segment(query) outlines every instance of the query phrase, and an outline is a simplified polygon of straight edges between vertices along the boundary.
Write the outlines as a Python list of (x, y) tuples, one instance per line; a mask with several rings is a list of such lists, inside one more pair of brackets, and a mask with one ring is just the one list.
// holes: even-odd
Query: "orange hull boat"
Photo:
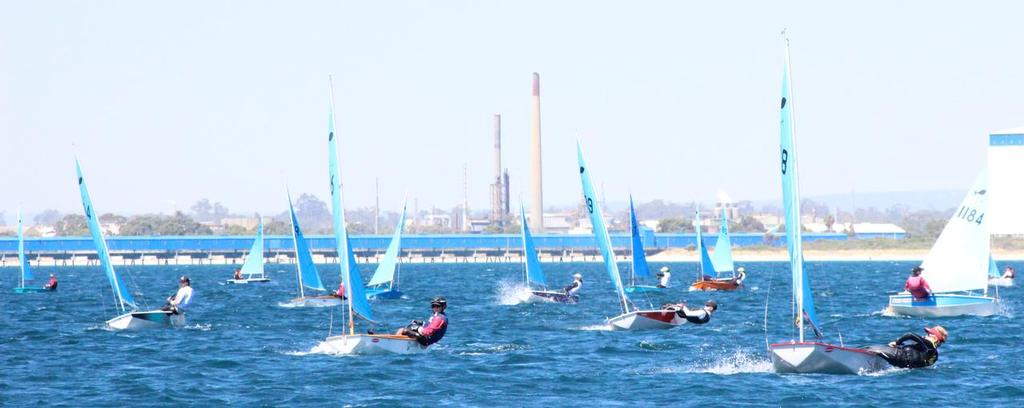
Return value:
[(701, 280), (693, 283), (690, 288), (691, 290), (710, 291), (728, 291), (737, 290), (740, 286), (739, 284), (735, 283), (731, 280)]

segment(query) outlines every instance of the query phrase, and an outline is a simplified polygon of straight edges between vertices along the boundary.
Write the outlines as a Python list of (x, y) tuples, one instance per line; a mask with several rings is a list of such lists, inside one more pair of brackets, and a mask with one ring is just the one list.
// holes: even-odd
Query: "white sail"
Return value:
[(988, 174), (984, 169), (977, 177), (972, 187), (943, 230), (922, 264), (924, 270), (922, 275), (935, 293), (981, 290), (987, 289), (987, 276), (989, 268), (990, 241), (986, 218), (988, 196)]

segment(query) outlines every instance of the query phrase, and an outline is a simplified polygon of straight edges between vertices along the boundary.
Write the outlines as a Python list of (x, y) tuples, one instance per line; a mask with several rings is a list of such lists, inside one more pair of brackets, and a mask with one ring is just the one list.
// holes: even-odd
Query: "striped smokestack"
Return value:
[(542, 179), (541, 142), (540, 103), (540, 95), (539, 74), (534, 71), (532, 86), (532, 148), (531, 185), (532, 189), (530, 215), (530, 225), (532, 230), (536, 233), (541, 233), (544, 231), (543, 218)]

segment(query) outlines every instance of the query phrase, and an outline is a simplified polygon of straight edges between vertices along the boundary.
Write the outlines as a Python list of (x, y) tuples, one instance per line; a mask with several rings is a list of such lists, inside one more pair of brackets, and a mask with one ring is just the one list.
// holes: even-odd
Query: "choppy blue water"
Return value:
[[(668, 331), (612, 332), (598, 329), (603, 320), (619, 312), (607, 277), (599, 264), (545, 264), (550, 281), (566, 284), (572, 272), (583, 272), (586, 281), (580, 305), (517, 304), (508, 283), (521, 281), (520, 265), (403, 265), (401, 278), (406, 299), (373, 302), (374, 310), (389, 330), (429, 315), (428, 299), (441, 294), (449, 298), (450, 330), (441, 344), (418, 356), (332, 356), (310, 352), (326, 336), (333, 317), (335, 332), (340, 324), (337, 308), (286, 309), (277, 304), (296, 295), (293, 266), (267, 265), (272, 283), (234, 286), (220, 284), (234, 269), (229, 266), (120, 268), (154, 308), (176, 289), (176, 276), (190, 274), (197, 293), (187, 328), (125, 332), (103, 330), (103, 322), (115, 315), (109, 286), (99, 267), (38, 268), (37, 276), (58, 272), (62, 282), (58, 293), (15, 294), (17, 269), (0, 268), (0, 302), (4, 309), (0, 316), (0, 405), (165, 406), (227, 404), (239, 405), (312, 406), (316, 405), (391, 406), (473, 405), (478, 406), (549, 406), (585, 403), (618, 406), (649, 404), (677, 406), (776, 406), (913, 404), (1002, 406), (1019, 404), (1024, 393), (1021, 320), (1015, 317), (1020, 288), (1001, 290), (1006, 310), (1001, 316), (934, 320), (881, 316), (888, 291), (898, 289), (913, 263), (881, 262), (810, 263), (818, 311), (825, 333), (837, 343), (839, 332), (847, 345), (881, 344), (935, 322), (948, 327), (951, 336), (934, 368), (892, 371), (873, 376), (779, 375), (772, 373), (765, 347), (764, 317), (766, 296), (770, 290), (768, 339), (790, 340), (789, 271), (784, 263), (748, 263), (747, 289), (736, 293), (686, 293), (687, 280), (696, 275), (695, 264), (672, 264), (676, 286), (664, 294), (634, 299), (639, 304), (683, 299), (694, 305), (713, 297), (721, 305), (712, 322), (704, 326), (686, 325)], [(338, 277), (326, 273), (327, 284), (337, 284)]]

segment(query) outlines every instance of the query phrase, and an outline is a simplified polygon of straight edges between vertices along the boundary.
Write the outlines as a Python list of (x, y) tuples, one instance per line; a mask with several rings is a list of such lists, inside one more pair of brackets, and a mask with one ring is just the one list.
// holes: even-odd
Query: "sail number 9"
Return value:
[(977, 224), (981, 226), (984, 215), (984, 213), (972, 208), (966, 206), (962, 206), (955, 217), (962, 219), (968, 222), (972, 222)]

